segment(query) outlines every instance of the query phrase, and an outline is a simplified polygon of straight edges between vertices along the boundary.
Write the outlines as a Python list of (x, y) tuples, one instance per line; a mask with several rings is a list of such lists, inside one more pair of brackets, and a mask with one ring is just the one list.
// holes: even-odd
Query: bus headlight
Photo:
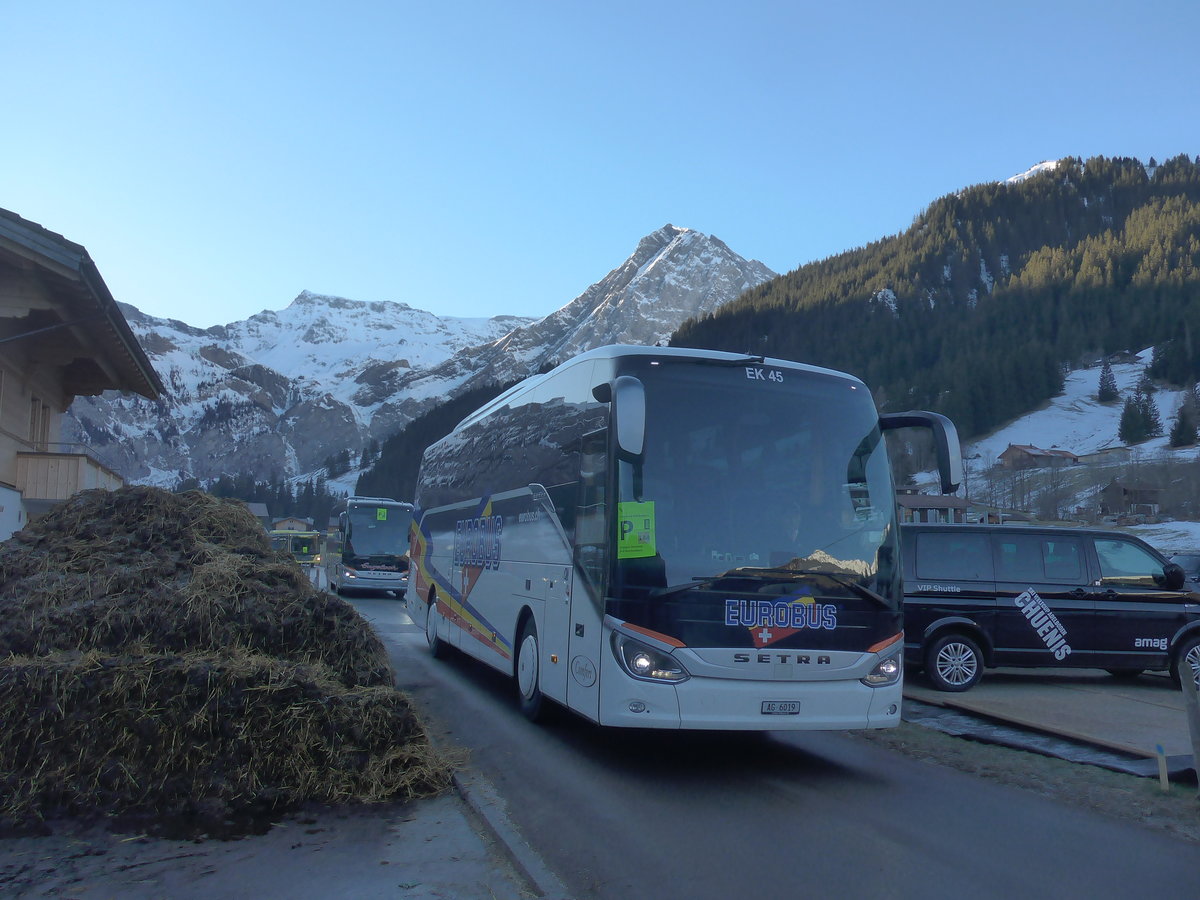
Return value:
[(883, 687), (893, 685), (901, 679), (903, 669), (900, 654), (894, 654), (879, 661), (868, 675), (861, 679), (862, 683), (871, 687)]
[(612, 644), (615, 656), (622, 667), (630, 676), (640, 680), (659, 682), (678, 683), (686, 680), (690, 677), (679, 662), (672, 656), (633, 639), (619, 632), (614, 632), (612, 636)]

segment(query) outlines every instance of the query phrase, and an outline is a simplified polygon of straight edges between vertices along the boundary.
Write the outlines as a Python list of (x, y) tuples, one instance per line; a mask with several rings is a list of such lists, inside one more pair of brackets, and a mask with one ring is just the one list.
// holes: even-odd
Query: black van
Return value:
[(966, 691), (978, 682), (985, 666), (1101, 668), (1119, 676), (1134, 676), (1146, 670), (1169, 670), (1177, 685), (1185, 660), (1200, 685), (1200, 597), (1185, 580), (1183, 570), (1136, 537), (1114, 532), (1058, 527), (909, 524), (901, 526), (904, 575), (905, 660), (910, 669), (923, 667), (934, 687), (946, 691)]

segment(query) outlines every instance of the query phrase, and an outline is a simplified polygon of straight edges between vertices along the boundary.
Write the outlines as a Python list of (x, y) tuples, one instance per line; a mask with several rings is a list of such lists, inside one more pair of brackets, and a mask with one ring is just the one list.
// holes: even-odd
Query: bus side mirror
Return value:
[(944, 495), (954, 493), (963, 480), (961, 449), (956, 428), (950, 419), (940, 414), (923, 411), (908, 411), (908, 412), (880, 415), (880, 428), (884, 431), (908, 427), (918, 427), (930, 429), (933, 434), (941, 484), (941, 490)]
[(646, 416), (644, 386), (638, 378), (631, 376), (618, 376), (613, 383), (598, 384), (593, 390), (593, 395), (599, 402), (612, 404), (612, 422), (617, 449), (627, 456), (639, 457), (643, 454)]

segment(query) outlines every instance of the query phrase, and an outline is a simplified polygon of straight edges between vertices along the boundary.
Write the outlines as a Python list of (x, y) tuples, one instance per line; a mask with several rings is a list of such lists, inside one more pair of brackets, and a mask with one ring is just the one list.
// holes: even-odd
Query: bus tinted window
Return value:
[(427, 452), (422, 465), (422, 482), (417, 502), (426, 509), (540, 484), (544, 487), (568, 536), (573, 534), (580, 468), (581, 434), (605, 427), (608, 410), (596, 401), (572, 402), (559, 396), (540, 401), (520, 402), (502, 407), (489, 416), (467, 426)]

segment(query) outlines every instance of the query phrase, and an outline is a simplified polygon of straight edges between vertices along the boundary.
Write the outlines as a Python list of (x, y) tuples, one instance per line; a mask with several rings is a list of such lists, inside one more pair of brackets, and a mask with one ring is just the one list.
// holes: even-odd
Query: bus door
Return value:
[(569, 612), (567, 690), (568, 706), (594, 721), (599, 721), (599, 683), (601, 656), (604, 652), (603, 639), (604, 599), (607, 586), (607, 571), (609, 559), (609, 521), (607, 495), (608, 433), (606, 428), (583, 436), (580, 457), (579, 498), (574, 526), (574, 565), (571, 579), (566, 586)]
[(568, 700), (568, 692), (570, 653), (569, 643), (570, 619), (570, 566), (546, 566), (542, 579), (541, 590), (544, 601), (543, 631), (540, 636), (544, 663), (541, 670), (541, 688), (544, 694), (559, 702), (566, 704)]

